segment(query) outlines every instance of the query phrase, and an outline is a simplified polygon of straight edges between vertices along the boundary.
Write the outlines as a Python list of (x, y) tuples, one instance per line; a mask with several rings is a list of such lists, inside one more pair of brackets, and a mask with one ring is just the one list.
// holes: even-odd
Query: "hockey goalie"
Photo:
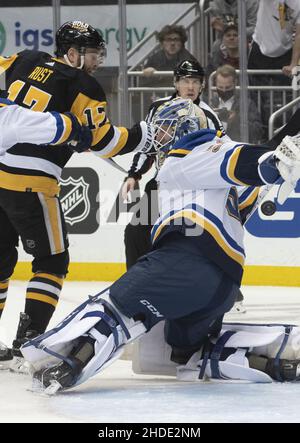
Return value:
[[(300, 136), (286, 137), (273, 152), (264, 146), (254, 146), (232, 141), (221, 133), (206, 128), (203, 113), (192, 101), (178, 98), (164, 104), (157, 110), (153, 120), (155, 147), (165, 159), (158, 175), (160, 215), (152, 230), (153, 249), (109, 288), (90, 298), (53, 329), (25, 344), (22, 349), (23, 356), (32, 366), (34, 384), (50, 394), (79, 385), (105, 368), (120, 356), (125, 345), (145, 334), (141, 341), (144, 355), (149, 354), (148, 362), (141, 354), (135, 364), (136, 370), (145, 373), (164, 373), (174, 375), (183, 380), (243, 380), (248, 382), (297, 381), (300, 376), (300, 328), (292, 325), (267, 325), (223, 324), (223, 316), (233, 306), (243, 273), (245, 254), (243, 244), (243, 229), (239, 205), (239, 189), (279, 184), (278, 200), (281, 204), (296, 186), (300, 176)], [(157, 333), (157, 348), (147, 344), (147, 333)]]

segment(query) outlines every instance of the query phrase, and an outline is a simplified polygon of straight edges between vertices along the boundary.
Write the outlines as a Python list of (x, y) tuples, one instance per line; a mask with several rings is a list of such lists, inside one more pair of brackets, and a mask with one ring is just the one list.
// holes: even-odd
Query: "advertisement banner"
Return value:
[[(33, 49), (53, 53), (54, 49), (53, 32), (53, 19), (51, 7), (22, 7), (18, 8), (1, 8), (0, 25), (0, 55), (10, 55), (25, 49)], [(88, 22), (101, 32), (107, 44), (108, 53), (105, 66), (119, 66), (119, 38), (118, 5), (104, 5), (86, 6), (61, 6), (61, 23), (71, 20), (79, 20)], [(159, 30), (166, 24), (170, 23), (187, 8), (187, 4), (177, 4), (161, 4), (127, 5), (127, 50), (129, 51), (153, 30)], [(131, 64), (140, 58), (145, 51), (143, 47), (143, 53), (138, 53), (131, 59)]]

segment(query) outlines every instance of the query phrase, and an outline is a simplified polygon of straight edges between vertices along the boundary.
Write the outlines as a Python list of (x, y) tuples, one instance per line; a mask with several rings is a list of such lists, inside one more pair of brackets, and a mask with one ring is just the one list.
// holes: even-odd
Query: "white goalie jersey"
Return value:
[(180, 139), (168, 153), (168, 157), (158, 175), (160, 215), (152, 230), (152, 240), (155, 245), (164, 235), (172, 230), (183, 232), (187, 235), (195, 237), (200, 249), (213, 261), (233, 277), (240, 284), (245, 256), (243, 241), (243, 229), (240, 211), (250, 202), (254, 202), (258, 192), (255, 186), (260, 186), (264, 183), (259, 176), (257, 166), (248, 161), (247, 151), (256, 149), (258, 157), (266, 151), (261, 148), (235, 143), (227, 138), (223, 139), (220, 132), (209, 130), (202, 130)]

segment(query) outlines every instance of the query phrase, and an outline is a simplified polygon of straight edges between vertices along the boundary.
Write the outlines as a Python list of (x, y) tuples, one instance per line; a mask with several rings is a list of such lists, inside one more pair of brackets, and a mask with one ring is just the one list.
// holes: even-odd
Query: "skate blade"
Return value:
[(49, 396), (52, 396), (56, 394), (57, 392), (62, 390), (63, 389), (61, 384), (58, 381), (54, 380), (53, 379), (50, 384), (44, 391), (45, 394)]
[(52, 381), (48, 387), (46, 388), (40, 380), (33, 378), (31, 388), (27, 390), (33, 393), (41, 395), (47, 397), (55, 395), (57, 392), (62, 390), (62, 386), (56, 381)]

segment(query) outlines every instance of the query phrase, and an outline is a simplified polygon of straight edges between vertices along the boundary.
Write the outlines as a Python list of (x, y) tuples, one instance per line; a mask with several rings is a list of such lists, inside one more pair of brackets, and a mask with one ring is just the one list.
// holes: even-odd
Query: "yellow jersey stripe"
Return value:
[[(118, 130), (121, 132), (118, 143), (116, 145), (109, 153), (102, 155), (103, 158), (109, 158), (116, 155), (117, 154), (121, 151), (126, 144), (128, 139), (128, 132), (126, 128), (122, 127), (118, 127)], [(101, 151), (99, 151), (100, 156), (101, 155)]]
[(51, 296), (46, 296), (46, 295), (29, 292), (27, 292), (26, 295), (26, 299), (30, 299), (40, 301), (51, 305), (55, 307), (57, 306), (58, 300), (56, 300), (50, 297)]
[(258, 196), (259, 192), (259, 188), (255, 188), (253, 191), (244, 202), (239, 205), (239, 210), (243, 210), (246, 207), (252, 205)]
[(236, 166), (241, 150), (244, 147), (242, 146), (241, 146), (234, 151), (229, 160), (227, 167), (227, 174), (230, 179), (231, 180), (236, 183), (246, 186), (248, 185), (235, 177), (234, 173)]
[(193, 151), (182, 149), (178, 148), (180, 149), (176, 149), (169, 151), (168, 155), (175, 154), (173, 153), (178, 154), (184, 154), (186, 155), (192, 152)]
[(56, 180), (51, 178), (39, 176), (35, 176), (14, 174), (8, 173), (4, 171), (0, 171), (0, 187), (6, 189), (23, 192), (30, 190), (32, 192), (41, 192), (47, 195), (58, 195), (60, 188)]
[(232, 260), (236, 261), (239, 265), (243, 267), (245, 259), (243, 255), (235, 251), (227, 244), (215, 225), (195, 212), (186, 210), (183, 210), (167, 218), (158, 228), (156, 232), (153, 240), (155, 241), (158, 236), (163, 228), (172, 220), (183, 217), (188, 219), (202, 227), (205, 230), (214, 238), (217, 243)]

